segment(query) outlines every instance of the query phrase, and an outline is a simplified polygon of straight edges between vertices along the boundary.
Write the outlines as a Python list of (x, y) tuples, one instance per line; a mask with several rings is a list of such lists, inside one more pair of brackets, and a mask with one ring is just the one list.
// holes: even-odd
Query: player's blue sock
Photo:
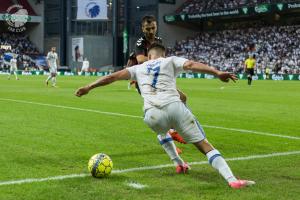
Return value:
[(176, 147), (172, 138), (169, 133), (166, 134), (162, 135), (163, 134), (159, 134), (157, 137), (161, 145), (166, 152), (169, 156), (172, 161), (173, 161), (175, 165), (183, 165), (184, 163), (184, 162), (180, 156), (178, 154), (176, 150)]
[(207, 157), (209, 162), (212, 166), (213, 168), (217, 169), (219, 173), (223, 176), (224, 179), (228, 182), (236, 181), (237, 180), (233, 174), (227, 163), (221, 155), (219, 151), (215, 149), (206, 154)]

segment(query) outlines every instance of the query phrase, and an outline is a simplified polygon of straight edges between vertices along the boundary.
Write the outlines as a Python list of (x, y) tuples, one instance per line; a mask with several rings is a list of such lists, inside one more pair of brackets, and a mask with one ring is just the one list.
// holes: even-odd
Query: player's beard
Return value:
[(151, 41), (155, 39), (155, 34), (146, 34), (146, 38), (147, 40), (151, 40)]

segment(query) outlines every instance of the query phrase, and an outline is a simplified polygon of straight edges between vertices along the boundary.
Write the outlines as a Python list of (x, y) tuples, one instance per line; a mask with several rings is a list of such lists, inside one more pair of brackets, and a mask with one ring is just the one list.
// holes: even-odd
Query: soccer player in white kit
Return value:
[(238, 180), (234, 175), (219, 151), (212, 146), (208, 141), (200, 124), (196, 118), (180, 99), (176, 87), (176, 77), (184, 71), (190, 71), (211, 74), (217, 77), (224, 82), (229, 82), (230, 79), (234, 81), (238, 79), (236, 76), (226, 72), (222, 72), (201, 63), (174, 56), (165, 58), (165, 48), (160, 44), (152, 44), (149, 48), (149, 52), (148, 56), (149, 60), (140, 65), (136, 65), (125, 69), (102, 78), (84, 87), (80, 88), (76, 91), (75, 95), (79, 97), (86, 94), (94, 88), (110, 84), (115, 81), (131, 79), (137, 81), (141, 90), (141, 94), (144, 100), (144, 110), (145, 114), (144, 121), (151, 129), (157, 133), (158, 140), (164, 149), (176, 166), (176, 173), (185, 173), (190, 169), (187, 163), (185, 163), (176, 151), (174, 143), (171, 137), (166, 133), (170, 128), (174, 128), (179, 131), (186, 142), (194, 144), (200, 152), (206, 155), (209, 162), (223, 177), (228, 183), (230, 187), (238, 189), (247, 186), (255, 184), (255, 181), (242, 180)]
[(85, 58), (82, 65), (81, 73), (84, 72), (89, 72), (89, 60), (88, 62), (87, 58)]
[(10, 79), (11, 74), (14, 74), (16, 79), (16, 80), (20, 80), (19, 79), (17, 75), (17, 62), (16, 55), (14, 55), (12, 59), (10, 61), (10, 72), (8, 78), (9, 81)]
[(47, 79), (46, 82), (47, 87), (48, 85), (48, 83), (51, 78), (52, 86), (55, 87), (56, 87), (56, 80), (57, 72), (57, 68), (59, 65), (58, 56), (56, 52), (56, 47), (52, 47), (50, 52), (48, 52), (47, 57), (47, 61), (49, 69), (50, 74)]

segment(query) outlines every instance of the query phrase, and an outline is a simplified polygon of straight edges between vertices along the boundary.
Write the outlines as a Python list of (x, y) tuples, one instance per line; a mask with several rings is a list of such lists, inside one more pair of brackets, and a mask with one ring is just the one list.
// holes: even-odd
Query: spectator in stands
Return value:
[(293, 2), (296, 0), (254, 0), (250, 1), (246, 0), (188, 0), (175, 12), (180, 13), (189, 13), (189, 14), (205, 12), (212, 11), (220, 10), (233, 9), (238, 8), (244, 6), (254, 6), (258, 4), (269, 3), (280, 3), (289, 2)]
[(179, 41), (176, 42), (173, 48), (168, 48), (168, 55), (184, 56), (184, 57), (208, 64), (215, 67), (220, 70), (224, 70), (239, 73), (243, 71), (243, 62), (248, 56), (249, 48), (249, 44), (256, 44), (255, 53), (256, 51), (257, 62), (262, 70), (267, 66), (271, 69), (275, 69), (278, 73), (282, 69), (277, 66), (279, 62), (286, 73), (291, 73), (295, 72), (294, 68), (299, 69), (300, 62), (298, 59), (300, 55), (300, 42), (299, 38), (300, 30), (300, 26), (286, 26), (276, 27), (256, 26), (250, 28), (240, 29), (209, 32), (204, 32), (199, 34), (194, 37), (190, 37), (185, 40)]
[(35, 69), (37, 68), (37, 67), (30, 56), (35, 56), (40, 54), (34, 44), (30, 41), (28, 36), (19, 35), (19, 34), (6, 33), (2, 33), (1, 35), (0, 33), (0, 45), (6, 45), (11, 47), (11, 50), (5, 49), (7, 50), (0, 50), (0, 56), (5, 55), (3, 54), (9, 52), (11, 53), (18, 54), (17, 60), (20, 64), (21, 62), (20, 68), (23, 69), (31, 67)]

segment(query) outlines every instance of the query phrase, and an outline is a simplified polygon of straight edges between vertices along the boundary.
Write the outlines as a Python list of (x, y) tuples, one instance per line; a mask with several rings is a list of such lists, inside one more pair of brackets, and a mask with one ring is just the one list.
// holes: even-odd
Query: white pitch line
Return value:
[[(97, 110), (87, 109), (75, 107), (58, 105), (42, 103), (29, 101), (19, 100), (3, 98), (0, 98), (0, 100), (5, 101), (15, 102), (18, 103), (31, 104), (35, 105), (52, 107), (66, 109), (95, 113), (108, 115), (126, 117), (143, 119), (143, 117), (141, 116), (131, 115), (119, 113), (109, 112), (101, 111)], [(255, 131), (251, 130), (240, 129), (234, 128), (229, 128), (216, 126), (206, 125), (201, 125), (204, 127), (218, 129), (226, 130), (244, 133), (260, 135), (275, 137), (285, 138), (290, 139), (296, 140), (300, 140), (300, 137), (283, 135), (281, 134), (276, 134), (272, 133)]]
[(67, 109), (81, 111), (97, 113), (102, 114), (117, 116), (127, 117), (136, 118), (144, 118), (140, 116), (139, 116), (123, 114), (119, 113), (108, 112), (95, 110), (90, 109), (86, 109), (74, 107), (58, 105), (50, 104), (35, 102), (21, 100), (17, 100), (4, 98), (0, 98), (0, 100), (4, 101), (8, 101), (12, 102), (21, 103), (37, 105), (41, 106), (45, 106), (58, 108)]
[(125, 184), (133, 188), (138, 189), (142, 189), (149, 186), (145, 185), (135, 182), (129, 182), (131, 183), (127, 183)]
[[(42, 182), (58, 180), (61, 180), (73, 178), (80, 178), (90, 176), (89, 174), (72, 174), (68, 175), (56, 176), (44, 178), (35, 178), (19, 180), (5, 181), (0, 181), (0, 186), (11, 185), (23, 184), (27, 183)], [(290, 151), (292, 152), (287, 152), (275, 153), (258, 155), (254, 155), (243, 157), (227, 158), (226, 161), (233, 161), (250, 160), (266, 158), (275, 157), (281, 156), (296, 155), (300, 154), (300, 151)], [(148, 166), (144, 167), (132, 168), (120, 170), (113, 170), (112, 173), (115, 174), (120, 174), (124, 173), (141, 171), (150, 170), (160, 169), (164, 168), (173, 167), (175, 166), (172, 164), (164, 164), (166, 165)], [(201, 165), (208, 164), (208, 162), (206, 161), (203, 161), (199, 162), (191, 162), (188, 164), (193, 165)]]
[(240, 129), (234, 128), (230, 128), (214, 126), (206, 125), (202, 125), (203, 127), (210, 128), (226, 130), (234, 131), (239, 132), (253, 134), (268, 136), (284, 138), (292, 139), (296, 140), (300, 140), (300, 137), (292, 136), (283, 135), (270, 133), (266, 132), (262, 132), (250, 130)]

